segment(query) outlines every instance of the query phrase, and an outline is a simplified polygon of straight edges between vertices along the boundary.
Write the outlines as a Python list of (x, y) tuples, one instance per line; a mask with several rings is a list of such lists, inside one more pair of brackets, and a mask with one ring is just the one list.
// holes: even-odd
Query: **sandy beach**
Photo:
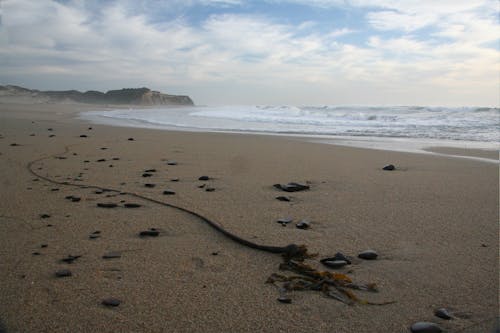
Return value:
[[(92, 125), (74, 117), (89, 106), (56, 104), (0, 104), (0, 300), (0, 332), (408, 332), (413, 322), (426, 321), (436, 323), (447, 332), (494, 332), (498, 315), (499, 247), (498, 164), (440, 156), (373, 150), (305, 142), (295, 138), (231, 134), (178, 132)], [(280, 255), (247, 248), (223, 236), (200, 219), (181, 211), (125, 194), (52, 183), (32, 174), (31, 170), (47, 179), (134, 193), (191, 210), (215, 221), (234, 234), (256, 243), (270, 245), (304, 244), (319, 257), (305, 261), (319, 270), (330, 270), (318, 260), (341, 252), (353, 258), (351, 264), (337, 270), (360, 283), (377, 283), (378, 293), (353, 291), (359, 298), (373, 302), (395, 302), (387, 305), (345, 304), (313, 290), (290, 292), (291, 304), (278, 303), (278, 289), (265, 281), (272, 273), (289, 274), (279, 271)], [(291, 182), (309, 184), (309, 191), (284, 193), (272, 186)], [(358, 253), (371, 248), (379, 254), (376, 260), (357, 259)], [(450, 321), (435, 317), (434, 310), (447, 307), (454, 317)], [(138, 237), (139, 232), (154, 228), (159, 232), (159, 237)], [(495, 156), (498, 152), (460, 151), (471, 156)], [(114, 297), (122, 302), (116, 307), (103, 306), (102, 300)], [(56, 278), (55, 271), (70, 269), (72, 276)], [(311, 221), (307, 231), (294, 226), (301, 220)], [(284, 227), (275, 221), (281, 218), (293, 218), (293, 222)], [(117, 203), (117, 208), (99, 208), (96, 203)], [(382, 166), (393, 163), (397, 170), (383, 171)], [(123, 208), (124, 203), (139, 203), (139, 208)], [(287, 203), (275, 199), (284, 195), (291, 197)], [(60, 262), (69, 256), (76, 256), (72, 263)], [(115, 258), (102, 258), (111, 252)], [(198, 179), (208, 175), (208, 182)], [(166, 189), (176, 194), (164, 195)]]

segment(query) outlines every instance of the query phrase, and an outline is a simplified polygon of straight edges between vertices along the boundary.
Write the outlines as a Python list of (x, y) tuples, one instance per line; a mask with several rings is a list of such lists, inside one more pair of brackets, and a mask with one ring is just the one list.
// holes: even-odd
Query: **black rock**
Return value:
[(449, 320), (453, 318), (449, 312), (446, 308), (438, 308), (440, 309), (436, 309), (434, 313), (437, 317), (447, 320)]
[(50, 191), (54, 192), (59, 191), (59, 188), (52, 188)]
[(282, 288), (280, 288), (279, 293), (279, 297), (276, 299), (281, 303), (289, 304), (293, 301), (287, 296), (286, 291), (286, 290)]
[(34, 252), (31, 254), (37, 256), (41, 254), (40, 252)]
[(310, 222), (306, 220), (302, 220), (296, 224), (296, 227), (300, 229), (309, 229), (310, 227)]
[(174, 166), (178, 164), (176, 161), (171, 161), (167, 162), (167, 165)]
[(11, 146), (20, 146), (20, 145), (16, 143), (12, 143), (12, 144), (9, 145)]
[(153, 175), (149, 173), (144, 173), (143, 172), (142, 177), (150, 177)]
[(97, 162), (103, 162), (107, 160), (103, 158), (102, 159), (98, 159)]
[(44, 219), (49, 218), (52, 216), (48, 214), (40, 214), (40, 218)]
[(89, 239), (95, 239), (100, 238), (100, 235), (91, 234), (90, 236), (89, 234)]
[(309, 186), (293, 182), (292, 182), (285, 185), (279, 184), (274, 184), (273, 186), (278, 189), (288, 192), (294, 192), (306, 190), (309, 190), (310, 188)]
[(211, 178), (210, 177), (206, 176), (200, 176), (198, 179), (198, 180), (203, 181), (207, 181)]
[(57, 136), (55, 134), (52, 134), (48, 136), (51, 137), (51, 138)]
[(147, 173), (152, 173), (156, 172), (156, 169), (148, 169), (143, 172)]
[(209, 187), (208, 187), (204, 190), (207, 192), (214, 192), (215, 190), (215, 188)]
[(62, 269), (60, 270), (59, 270), (55, 272), (55, 276), (59, 278), (63, 277), (67, 277), (72, 276), (72, 274), (70, 270), (66, 269)]
[(149, 188), (154, 188), (156, 185), (157, 184), (147, 183), (143, 185), (146, 187)]
[(351, 264), (351, 261), (349, 257), (344, 255), (343, 253), (339, 252), (338, 252), (332, 257), (328, 259), (335, 260), (341, 260), (345, 261), (349, 264)]
[(134, 141), (136, 139), (132, 138), (128, 138), (128, 141)]
[(175, 191), (171, 190), (167, 190), (169, 189), (163, 191), (164, 196), (165, 195), (175, 195), (176, 193)]
[(92, 127), (88, 127), (88, 130), (92, 130), (93, 128)]
[(121, 258), (121, 254), (117, 252), (112, 251), (107, 253), (102, 256), (103, 259), (110, 259)]
[(80, 255), (69, 255), (66, 257), (61, 259), (60, 261), (66, 263), (70, 264), (74, 262), (76, 260), (82, 256)]
[(106, 208), (114, 208), (118, 206), (116, 203), (97, 203), (97, 207)]
[(200, 184), (202, 185), (198, 185), (198, 188), (203, 188), (207, 185), (205, 184)]
[(112, 307), (116, 307), (120, 305), (121, 303), (121, 301), (115, 298), (105, 298), (107, 299), (103, 299), (101, 303), (102, 305)]
[(365, 250), (358, 254), (358, 257), (362, 259), (369, 260), (375, 260), (378, 256), (378, 254), (373, 250)]
[(321, 263), (326, 266), (335, 269), (340, 268), (348, 264), (346, 261), (342, 260), (330, 260), (333, 258), (328, 258), (320, 260)]
[(66, 196), (66, 199), (71, 200), (73, 202), (77, 202), (81, 201), (81, 198), (79, 197), (75, 197), (77, 196), (69, 195), (71, 196)]
[(411, 332), (414, 333), (438, 333), (442, 332), (442, 330), (437, 324), (429, 322), (418, 322), (413, 324), (410, 328)]
[(285, 226), (293, 221), (293, 219), (291, 218), (281, 218), (276, 221), (276, 222), (282, 224), (280, 225)]
[(47, 248), (48, 246), (48, 244), (41, 244), (40, 247), (43, 248)]
[(287, 202), (291, 201), (290, 197), (286, 196), (279, 196), (275, 198), (278, 199), (276, 200)]
[(79, 136), (82, 138), (87, 138), (87, 135), (83, 134)]
[(144, 237), (157, 237), (159, 235), (159, 231), (158, 231), (154, 229), (149, 229), (151, 230), (141, 231), (139, 234), (139, 236)]
[(125, 203), (124, 206), (126, 208), (137, 208), (141, 207), (141, 205), (136, 203)]
[(396, 169), (394, 165), (391, 164), (384, 166), (382, 169), (386, 171), (392, 171)]
[(99, 149), (103, 150), (107, 150), (109, 148), (105, 147), (102, 147)]
[(173, 178), (169, 180), (172, 182), (179, 182), (179, 178)]
[(117, 157), (114, 157), (111, 159), (116, 161), (121, 159)]
[(101, 194), (105, 192), (101, 190), (97, 190), (93, 192), (96, 194)]

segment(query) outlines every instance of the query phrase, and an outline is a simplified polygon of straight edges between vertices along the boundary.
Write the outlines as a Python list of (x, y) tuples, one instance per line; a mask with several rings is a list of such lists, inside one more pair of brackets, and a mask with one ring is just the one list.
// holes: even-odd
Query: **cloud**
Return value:
[[(275, 20), (271, 14), (237, 14), (226, 11), (214, 11), (194, 24), (181, 15), (165, 18), (152, 13), (149, 5), (158, 4), (159, 12), (178, 12), (182, 6), (202, 5), (211, 7), (244, 6), (245, 2), (238, 0), (216, 1), (194, 0), (174, 8), (175, 1), (69, 2), (19, 0), (2, 3), (2, 24), (0, 30), (0, 80), (4, 83), (26, 83), (34, 88), (70, 88), (103, 90), (120, 87), (148, 86), (169, 92), (191, 94), (198, 103), (289, 103), (307, 104), (350, 103), (439, 103), (443, 101), (463, 103), (462, 96), (467, 96), (469, 103), (497, 103), (498, 77), (493, 68), (498, 68), (499, 51), (484, 45), (498, 40), (497, 26), (482, 1), (452, 1), (459, 8), (455, 12), (445, 2), (417, 1), (398, 2), (377, 0), (368, 8), (368, 1), (307, 1), (310, 6), (355, 6), (368, 9), (364, 17), (376, 30), (365, 32), (366, 40), (355, 43), (348, 38), (361, 35), (359, 28), (339, 27), (326, 31), (318, 28), (318, 24), (311, 20), (294, 25)], [(418, 30), (432, 25), (432, 31), (424, 36)], [(385, 35), (386, 30), (397, 30), (399, 34)], [(141, 11), (141, 5), (149, 8)]]

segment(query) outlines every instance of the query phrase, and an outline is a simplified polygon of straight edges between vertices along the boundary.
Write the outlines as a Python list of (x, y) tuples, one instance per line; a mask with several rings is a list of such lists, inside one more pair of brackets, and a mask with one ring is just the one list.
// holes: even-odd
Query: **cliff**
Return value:
[(148, 106), (157, 105), (195, 105), (189, 96), (163, 94), (157, 91), (153, 91), (147, 88), (128, 88), (117, 90), (110, 90), (105, 93), (98, 91), (91, 91), (81, 92), (76, 90), (58, 91), (44, 91), (34, 90), (12, 85), (0, 86), (0, 101), (12, 102), (55, 103), (72, 102), (90, 104), (134, 105)]

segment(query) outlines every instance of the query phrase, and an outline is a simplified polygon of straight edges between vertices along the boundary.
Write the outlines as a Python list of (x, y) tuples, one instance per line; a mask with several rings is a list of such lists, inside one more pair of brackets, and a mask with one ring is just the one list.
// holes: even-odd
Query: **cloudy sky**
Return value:
[(56, 89), (103, 90), (144, 86), (167, 93), (190, 95), (197, 104), (284, 104), (307, 105), (341, 104), (412, 105), (466, 105), (499, 106), (500, 34), (498, 19), (500, 1), (494, 0), (163, 0), (0, 0), (0, 84), (15, 84), (38, 89)]

